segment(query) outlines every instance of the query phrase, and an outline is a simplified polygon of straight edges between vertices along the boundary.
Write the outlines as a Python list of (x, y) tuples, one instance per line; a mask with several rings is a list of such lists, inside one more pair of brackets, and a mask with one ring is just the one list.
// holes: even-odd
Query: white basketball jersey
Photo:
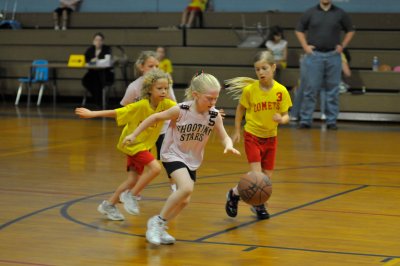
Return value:
[(161, 160), (164, 162), (172, 162), (179, 161), (184, 163), (190, 170), (194, 171), (199, 168), (203, 159), (204, 148), (213, 129), (218, 115), (218, 110), (213, 107), (210, 109), (208, 113), (200, 114), (194, 111), (190, 110), (190, 107), (193, 103), (193, 101), (188, 101), (179, 104), (180, 112), (178, 119), (175, 121), (171, 121), (169, 128), (167, 130), (161, 151)]

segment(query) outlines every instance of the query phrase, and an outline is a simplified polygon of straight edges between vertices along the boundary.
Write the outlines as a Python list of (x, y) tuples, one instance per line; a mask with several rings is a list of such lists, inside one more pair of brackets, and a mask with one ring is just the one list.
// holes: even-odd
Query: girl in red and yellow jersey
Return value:
[[(276, 67), (274, 58), (270, 51), (261, 51), (255, 56), (254, 65), (255, 70), (258, 80), (244, 77), (239, 77), (226, 81), (229, 90), (239, 101), (236, 111), (235, 118), (235, 129), (231, 139), (235, 142), (239, 142), (241, 135), (241, 122), (245, 114), (246, 122), (244, 126), (244, 137), (245, 149), (249, 165), (251, 171), (262, 172), (271, 178), (273, 173), (277, 142), (277, 133), (279, 124), (285, 124), (289, 122), (288, 110), (292, 105), (289, 93), (285, 87), (273, 79)], [(239, 193), (236, 186), (229, 191), (227, 196), (226, 209), (227, 214), (231, 217), (236, 217), (239, 198)], [(252, 211), (257, 214), (258, 219), (267, 219), (269, 216), (264, 204), (257, 206), (252, 206)]]

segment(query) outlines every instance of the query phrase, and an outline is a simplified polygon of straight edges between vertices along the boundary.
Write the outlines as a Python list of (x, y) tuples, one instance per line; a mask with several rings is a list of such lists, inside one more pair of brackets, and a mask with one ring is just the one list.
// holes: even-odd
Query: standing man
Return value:
[[(333, 130), (337, 130), (336, 122), (339, 112), (339, 86), (341, 79), (341, 73), (342, 69), (341, 60), (341, 54), (343, 50), (349, 43), (354, 35), (354, 29), (350, 18), (346, 12), (340, 8), (332, 4), (332, 0), (320, 0), (318, 5), (307, 10), (302, 16), (296, 27), (296, 35), (305, 53), (303, 65), (305, 68), (304, 77), (306, 80), (304, 90), (304, 97), (300, 113), (300, 121), (299, 128), (304, 129), (310, 128), (312, 123), (312, 117), (315, 107), (318, 94), (322, 87), (326, 89), (326, 117), (327, 129)], [(346, 32), (341, 42), (341, 31)]]

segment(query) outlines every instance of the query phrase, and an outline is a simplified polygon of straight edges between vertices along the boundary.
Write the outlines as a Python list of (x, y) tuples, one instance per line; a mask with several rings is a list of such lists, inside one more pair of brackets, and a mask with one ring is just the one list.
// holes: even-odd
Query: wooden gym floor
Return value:
[[(144, 190), (140, 216), (130, 216), (119, 206), (127, 219), (122, 222), (108, 221), (96, 211), (97, 206), (126, 177), (124, 156), (115, 149), (120, 130), (112, 119), (81, 120), (73, 116), (73, 108), (33, 108), (2, 106), (0, 110), (0, 213), (0, 265), (248, 265), (386, 265), (400, 265), (400, 129), (399, 124), (339, 123), (339, 131), (327, 131), (318, 123), (310, 130), (297, 130), (293, 124), (280, 128), (273, 194), (269, 202), (270, 220), (258, 221), (245, 204), (240, 203), (238, 218), (228, 218), (224, 209), (226, 192), (248, 168), (242, 142), (237, 146), (243, 153), (241, 157), (222, 154), (222, 148), (215, 137), (210, 139), (191, 203), (169, 226), (169, 232), (178, 239), (176, 245), (153, 247), (145, 242), (145, 223), (149, 217), (158, 213), (169, 193), (168, 181), (164, 173), (158, 177)], [(226, 119), (226, 127), (229, 133), (232, 129), (232, 119)]]

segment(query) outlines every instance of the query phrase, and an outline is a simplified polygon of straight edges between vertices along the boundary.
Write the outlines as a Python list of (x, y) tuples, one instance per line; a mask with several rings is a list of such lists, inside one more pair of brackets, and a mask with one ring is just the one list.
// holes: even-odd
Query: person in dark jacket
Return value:
[(93, 44), (86, 50), (85, 54), (85, 58), (88, 65), (106, 66), (110, 66), (110, 68), (100, 69), (89, 69), (82, 79), (82, 84), (90, 93), (93, 97), (95, 105), (102, 106), (102, 89), (106, 86), (111, 85), (114, 81), (114, 75), (112, 65), (112, 61), (111, 57), (112, 51), (110, 46), (104, 45), (104, 35), (101, 33), (96, 33), (93, 38)]

